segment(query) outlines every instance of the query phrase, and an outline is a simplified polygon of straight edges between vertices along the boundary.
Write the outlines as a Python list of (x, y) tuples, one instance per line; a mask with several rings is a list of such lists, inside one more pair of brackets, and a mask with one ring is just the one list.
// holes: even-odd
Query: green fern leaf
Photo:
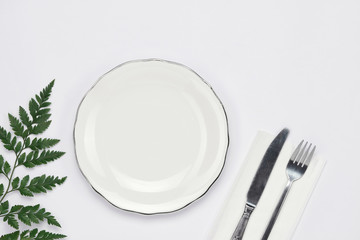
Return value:
[(51, 102), (44, 102), (42, 105), (43, 108), (48, 107), (51, 105)]
[(35, 97), (35, 98), (37, 101), (40, 106), (42, 102), (42, 100), (39, 96), (39, 95), (36, 94)]
[(32, 230), (31, 230), (29, 234), (31, 238), (32, 237), (35, 237), (37, 235), (38, 231), (38, 229), (34, 229)]
[(30, 190), (25, 188), (21, 189), (19, 189), (20, 194), (24, 196), (31, 197), (33, 197), (34, 196)]
[(11, 208), (10, 213), (15, 213), (22, 209), (24, 206), (22, 205), (15, 205)]
[(38, 112), (38, 115), (42, 115), (47, 114), (50, 112), (50, 108), (42, 108), (44, 109), (40, 109)]
[(33, 122), (36, 121), (36, 123), (41, 123), (46, 116), (42, 116), (42, 115), (47, 114), (50, 110), (48, 107), (47, 110), (43, 109), (51, 104), (47, 102), (51, 94), (53, 86), (54, 86), (54, 79), (53, 81), (49, 83), (49, 85), (44, 88), (40, 93), (40, 94), (35, 96), (35, 100), (33, 97), (30, 101), (29, 104), (29, 112), (33, 119)]
[(31, 142), (30, 138), (26, 138), (26, 139), (24, 143), (25, 148), (28, 148), (31, 143)]
[(38, 205), (30, 206), (24, 206), (18, 205), (16, 211), (11, 212), (5, 215), (4, 220), (5, 221), (7, 221), (9, 225), (17, 229), (16, 226), (18, 227), (18, 223), (14, 216), (16, 216), (20, 221), (29, 226), (33, 223), (37, 224), (41, 221), (45, 221), (46, 220), (49, 225), (53, 225), (58, 227), (62, 227), (59, 223), (51, 213), (46, 211), (45, 208), (40, 208), (40, 207), (39, 203)]
[(31, 191), (27, 188), (26, 187), (28, 183), (30, 178), (28, 174), (27, 176), (24, 177), (21, 181), (19, 188), (15, 189), (19, 191), (21, 195), (29, 197), (33, 197), (34, 196)]
[(29, 110), (30, 114), (34, 120), (35, 117), (36, 119), (37, 113), (39, 110), (39, 106), (36, 101), (32, 98), (29, 102)]
[(2, 184), (0, 184), (0, 198), (4, 193), (4, 185)]
[(19, 177), (17, 177), (13, 179), (12, 183), (12, 187), (13, 189), (17, 189), (19, 186), (19, 181), (20, 181)]
[(54, 146), (61, 141), (57, 139), (41, 138), (34, 138), (29, 146), (32, 150), (42, 150), (53, 147)]
[(27, 176), (23, 177), (22, 181), (21, 179), (20, 187), (22, 188), (26, 186), (29, 181), (30, 178), (29, 175), (25, 175)]
[[(38, 229), (34, 229), (30, 231), (30, 230), (23, 231), (20, 236), (20, 240), (54, 240), (61, 239), (66, 237), (66, 235), (53, 233), (43, 230), (39, 232)], [(11, 240), (15, 240), (13, 239), (8, 239)], [(16, 236), (19, 237), (19, 235)], [(2, 240), (1, 237), (0, 240)], [(15, 238), (16, 240), (18, 239), (16, 238)]]
[(18, 142), (15, 147), (14, 149), (16, 153), (19, 153), (20, 152), (22, 147), (22, 143), (20, 142)]
[(35, 239), (36, 240), (52, 240), (61, 239), (66, 237), (66, 235), (60, 234), (56, 234), (48, 232), (47, 232), (43, 230), (39, 234)]
[(23, 231), (20, 235), (20, 240), (31, 240), (35, 238), (33, 237), (35, 237), (38, 230), (37, 229), (33, 229), (36, 230), (35, 235), (31, 236), (31, 232), (28, 230)]
[[(37, 123), (37, 124), (41, 123), (45, 123), (51, 116), (51, 114), (49, 113), (44, 113), (42, 114), (35, 119), (34, 119), (33, 123)], [(39, 114), (43, 112), (46, 109), (43, 109), (39, 111)]]
[(53, 86), (54, 86), (55, 80), (52, 80), (40, 93), (40, 98), (41, 96), (42, 103), (47, 101), (49, 98), (51, 94)]
[(34, 213), (29, 213), (28, 216), (31, 222), (36, 223), (34, 224), (38, 224), (40, 221), (39, 220)]
[(3, 172), (7, 177), (10, 172), (11, 170), (11, 168), (10, 164), (6, 161), (5, 161), (3, 169)]
[(17, 220), (15, 218), (14, 214), (8, 214), (6, 215), (5, 215), (3, 220), (5, 221), (3, 222), (6, 222), (12, 227), (16, 229), (19, 229), (19, 224)]
[(20, 106), (19, 109), (19, 113), (20, 119), (23, 124), (29, 128), (31, 126), (32, 122), (31, 123), (30, 118), (28, 114), (24, 108)]
[(20, 186), (16, 185), (17, 181), (16, 183), (15, 181), (15, 188), (13, 184), (13, 191), (17, 190), (18, 192), (19, 190), (22, 195), (29, 196), (33, 197), (33, 194), (42, 193), (46, 193), (46, 192), (51, 190), (57, 186), (62, 184), (66, 181), (66, 177), (61, 178), (52, 176), (41, 175), (43, 176), (39, 176), (32, 179), (28, 185), (29, 178), (23, 179), (24, 181)]
[[(0, 138), (1, 140), (4, 144), (7, 143), (7, 132), (3, 127), (0, 127)], [(5, 140), (6, 142), (4, 142)]]
[(40, 153), (37, 151), (33, 151), (33, 153), (30, 158), (29, 155), (27, 157), (23, 165), (28, 168), (32, 168), (39, 165), (46, 164), (49, 162), (55, 161), (55, 160), (60, 158), (61, 157), (65, 154), (64, 152), (49, 150), (45, 150), (41, 152), (40, 157), (38, 154)]
[(11, 167), (9, 163), (3, 159), (2, 155), (0, 155), (0, 174), (3, 174), (8, 177), (9, 172), (10, 174), (11, 168)]
[(3, 169), (4, 161), (5, 161), (2, 155), (0, 155), (0, 174), (4, 174)]
[[(0, 240), (18, 240), (20, 232), (19, 231), (15, 231), (15, 232), (3, 235), (0, 238)], [(22, 239), (20, 240), (24, 240), (26, 239)], [(31, 240), (30, 238), (29, 240)]]
[(50, 215), (45, 217), (47, 219), (47, 223), (50, 225), (55, 225), (53, 226), (61, 227), (60, 223), (56, 220), (54, 216)]
[(12, 141), (12, 138), (11, 133), (6, 131), (3, 127), (0, 126), (0, 139), (2, 143), (3, 143), (5, 148), (9, 150), (14, 150), (14, 147), (12, 143), (14, 140), (14, 138), (16, 142), (16, 138), (14, 137)]
[(31, 221), (28, 215), (24, 213), (19, 213), (18, 215), (18, 219), (25, 224), (29, 226), (31, 226)]
[(7, 201), (3, 202), (0, 204), (0, 214), (6, 214), (8, 212), (9, 208), (9, 202)]
[(39, 134), (43, 133), (46, 129), (47, 130), (51, 123), (51, 121), (47, 121), (45, 122), (41, 122), (39, 123), (35, 126), (33, 128), (31, 132), (31, 133), (36, 135)]
[(25, 129), (23, 124), (21, 123), (19, 119), (10, 114), (8, 114), (8, 118), (9, 118), (10, 125), (16, 136), (24, 137), (25, 139), (26, 135), (24, 135), (24, 129)]
[(18, 165), (20, 165), (24, 162), (26, 158), (26, 154), (24, 153), (23, 153), (19, 156), (18, 161)]

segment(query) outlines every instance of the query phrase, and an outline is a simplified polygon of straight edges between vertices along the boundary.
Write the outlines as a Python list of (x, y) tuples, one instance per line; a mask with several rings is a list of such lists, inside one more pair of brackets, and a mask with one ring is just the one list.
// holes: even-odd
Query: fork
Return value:
[(273, 213), (270, 221), (262, 238), (262, 240), (267, 240), (275, 223), (280, 211), (293, 183), (304, 175), (316, 149), (315, 145), (310, 152), (312, 145), (311, 143), (307, 148), (308, 142), (302, 147), (304, 140), (302, 140), (293, 153), (288, 163), (286, 168), (286, 172), (288, 180), (286, 186), (276, 207)]

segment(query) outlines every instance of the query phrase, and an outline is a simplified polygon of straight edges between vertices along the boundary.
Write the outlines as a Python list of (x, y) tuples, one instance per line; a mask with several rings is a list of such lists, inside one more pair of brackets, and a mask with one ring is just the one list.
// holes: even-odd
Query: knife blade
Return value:
[(273, 140), (266, 151), (264, 155), (253, 179), (247, 194), (247, 199), (244, 211), (242, 216), (230, 240), (237, 240), (242, 239), (248, 222), (251, 215), (258, 203), (264, 190), (273, 168), (289, 133), (289, 129), (284, 128)]

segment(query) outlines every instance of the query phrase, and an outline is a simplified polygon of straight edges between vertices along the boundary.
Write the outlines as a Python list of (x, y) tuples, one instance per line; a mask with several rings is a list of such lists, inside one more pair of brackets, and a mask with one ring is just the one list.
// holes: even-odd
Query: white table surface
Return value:
[[(63, 141), (56, 148), (68, 152), (62, 159), (35, 170), (30, 174), (46, 172), (68, 177), (67, 183), (48, 194), (33, 199), (11, 196), (11, 200), (32, 204), (40, 202), (57, 217), (63, 227), (60, 232), (68, 235), (70, 239), (91, 239), (124, 240), (139, 239), (163, 240), (206, 239), (255, 134), (260, 129), (275, 133), (286, 125), (291, 129), (290, 141), (297, 142), (303, 137), (318, 144), (318, 153), (328, 161), (323, 173), (294, 236), (294, 240), (313, 239), (355, 240), (360, 239), (359, 217), (360, 213), (359, 171), (360, 117), (360, 2), (356, 0), (251, 1), (190, 1), (90, 0), (82, 1), (66, 0), (10, 1), (0, 0), (0, 125), (8, 127), (7, 112), (17, 113), (19, 105), (27, 105), (28, 100), (51, 80), (56, 78), (52, 101), (53, 123), (45, 136), (59, 138)], [(192, 68), (210, 83), (223, 102), (229, 118), (231, 143), (226, 164), (221, 176), (204, 197), (179, 212), (156, 216), (144, 216), (119, 210), (108, 203), (92, 190), (78, 169), (74, 154), (72, 133), (77, 107), (86, 92), (101, 75), (124, 61), (154, 57), (180, 62)], [(1, 227), (0, 234), (10, 229)], [(59, 231), (51, 226), (50, 231)]]

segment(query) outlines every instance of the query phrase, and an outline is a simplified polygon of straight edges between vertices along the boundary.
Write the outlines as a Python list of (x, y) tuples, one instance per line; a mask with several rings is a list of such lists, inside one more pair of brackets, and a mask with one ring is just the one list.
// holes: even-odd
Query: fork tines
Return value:
[[(302, 140), (293, 153), (290, 159), (294, 163), (298, 165), (300, 165), (301, 163), (302, 168), (305, 164), (306, 168), (309, 164), (312, 158), (316, 148), (315, 144), (311, 151), (310, 150), (312, 146), (311, 142), (310, 144), (307, 148), (308, 143), (307, 141), (303, 147), (302, 146), (305, 140)], [(309, 153), (310, 151), (310, 155)]]

